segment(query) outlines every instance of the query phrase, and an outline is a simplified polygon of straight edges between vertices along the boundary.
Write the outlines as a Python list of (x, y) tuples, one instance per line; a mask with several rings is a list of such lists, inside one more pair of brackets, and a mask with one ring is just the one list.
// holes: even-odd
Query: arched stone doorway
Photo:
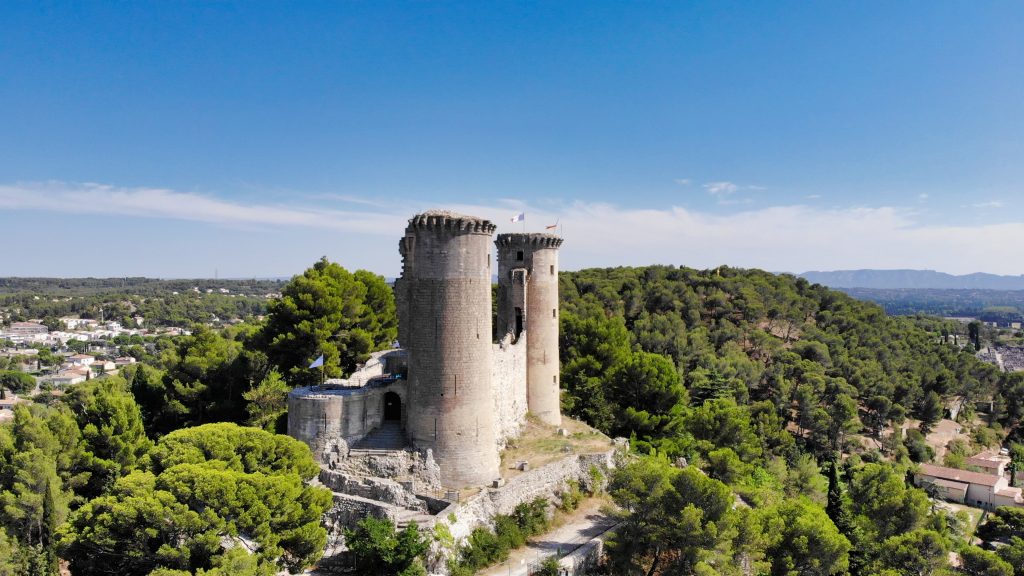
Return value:
[(383, 419), (386, 421), (401, 421), (402, 415), (401, 398), (396, 392), (387, 392), (383, 397), (384, 404)]

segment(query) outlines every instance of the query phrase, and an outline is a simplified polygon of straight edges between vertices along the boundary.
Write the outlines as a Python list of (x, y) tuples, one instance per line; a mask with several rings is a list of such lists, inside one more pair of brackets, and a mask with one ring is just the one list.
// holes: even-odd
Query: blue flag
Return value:
[(309, 367), (310, 369), (323, 366), (324, 362), (324, 356), (322, 353)]

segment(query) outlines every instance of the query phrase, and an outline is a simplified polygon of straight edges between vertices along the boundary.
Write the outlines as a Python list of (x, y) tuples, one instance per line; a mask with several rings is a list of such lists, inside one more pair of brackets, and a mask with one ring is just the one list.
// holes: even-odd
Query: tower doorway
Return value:
[(402, 414), (401, 399), (397, 393), (393, 392), (387, 392), (384, 396), (384, 410), (383, 419), (386, 421), (401, 421)]

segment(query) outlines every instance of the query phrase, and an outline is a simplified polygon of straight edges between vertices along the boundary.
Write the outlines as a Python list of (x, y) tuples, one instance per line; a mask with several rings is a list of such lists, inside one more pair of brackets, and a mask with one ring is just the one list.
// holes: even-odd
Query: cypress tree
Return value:
[(55, 534), (59, 525), (55, 493), (55, 487), (48, 479), (44, 489), (43, 511), (40, 539), (45, 557), (45, 574), (57, 574), (59, 565), (56, 550)]
[(867, 562), (862, 534), (854, 522), (853, 515), (850, 510), (850, 502), (843, 490), (839, 475), (839, 463), (834, 459), (828, 463), (828, 486), (826, 512), (836, 526), (840, 533), (850, 541), (852, 547), (849, 553), (849, 573), (853, 576), (859, 576), (866, 566)]

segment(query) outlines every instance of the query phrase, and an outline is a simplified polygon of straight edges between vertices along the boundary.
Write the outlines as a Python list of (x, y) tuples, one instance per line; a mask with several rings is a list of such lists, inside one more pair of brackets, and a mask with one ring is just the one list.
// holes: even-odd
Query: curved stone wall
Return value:
[(492, 382), (491, 270), (489, 243), (496, 226), (486, 220), (444, 212), (426, 212), (411, 219), (400, 247), (403, 258), (403, 272), (395, 287), (402, 310), (401, 344), (409, 353), (409, 406), (406, 432), (414, 448), (431, 450), (442, 471), (442, 483), (451, 487), (485, 484), (498, 477), (498, 456)]

